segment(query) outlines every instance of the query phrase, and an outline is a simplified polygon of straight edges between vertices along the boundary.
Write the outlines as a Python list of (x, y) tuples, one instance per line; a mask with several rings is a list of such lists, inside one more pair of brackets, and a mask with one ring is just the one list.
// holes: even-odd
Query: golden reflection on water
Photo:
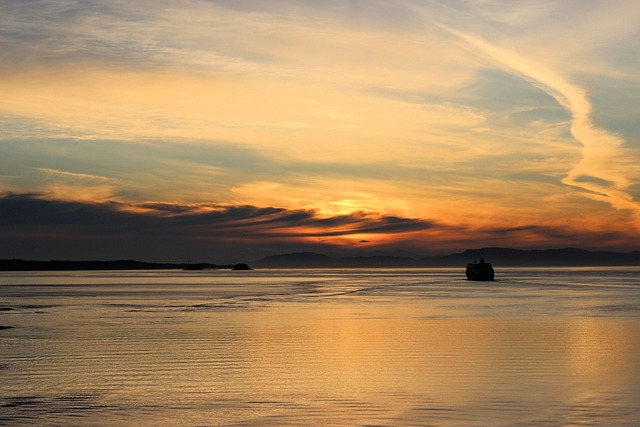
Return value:
[[(424, 307), (404, 307), (402, 315), (386, 306), (368, 305), (364, 314), (360, 305), (343, 305), (318, 308), (302, 306), (274, 315), (256, 314), (254, 320), (260, 323), (245, 340), (252, 345), (243, 349), (250, 377), (241, 381), (253, 384), (258, 395), (274, 396), (274, 392), (282, 398), (313, 406), (319, 403), (313, 399), (358, 403), (364, 405), (349, 417), (354, 422), (364, 422), (371, 416), (381, 421), (393, 419), (394, 425), (408, 425), (424, 418), (425, 408), (429, 407), (436, 413), (447, 413), (446, 419), (433, 415), (440, 425), (483, 419), (489, 413), (495, 422), (508, 423), (520, 418), (535, 424), (553, 423), (554, 417), (563, 418), (567, 405), (575, 405), (583, 421), (591, 416), (612, 415), (602, 408), (609, 392), (624, 391), (638, 382), (637, 370), (632, 372), (630, 383), (624, 384), (625, 370), (638, 368), (638, 355), (627, 343), (638, 341), (631, 335), (639, 331), (637, 323), (610, 319), (450, 318), (430, 318), (424, 316)], [(366, 409), (386, 408), (375, 413)]]
[[(241, 282), (209, 285), (195, 284), (178, 288), (169, 284), (114, 286), (72, 287), (1, 288), (4, 303), (14, 309), (2, 313), (2, 324), (11, 323), (15, 328), (2, 331), (1, 364), (0, 423), (78, 425), (342, 426), (489, 425), (640, 425), (640, 318), (635, 311), (601, 311), (598, 307), (614, 308), (629, 297), (629, 291), (617, 294), (548, 290), (497, 283), (488, 288), (452, 281), (444, 288), (430, 282), (417, 282), (406, 288), (371, 288), (368, 280), (320, 280), (321, 284), (272, 283), (274, 278), (266, 278), (250, 288)], [(22, 293), (29, 291), (28, 305)]]

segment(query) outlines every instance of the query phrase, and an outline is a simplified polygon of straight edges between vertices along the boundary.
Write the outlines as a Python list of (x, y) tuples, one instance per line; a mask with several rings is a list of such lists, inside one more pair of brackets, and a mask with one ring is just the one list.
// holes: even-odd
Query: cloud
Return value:
[[(408, 158), (416, 141), (442, 141), (447, 131), (480, 126), (484, 120), (483, 113), (451, 101), (444, 104), (430, 100), (428, 94), (440, 93), (440, 97), (468, 82), (474, 73), (468, 67), (469, 55), (438, 41), (396, 31), (391, 27), (352, 26), (350, 22), (329, 13), (317, 20), (317, 11), (303, 7), (291, 15), (292, 4), (260, 8), (254, 11), (208, 2), (191, 2), (186, 8), (167, 2), (132, 4), (125, 2), (52, 2), (30, 2), (28, 6), (11, 5), (2, 20), (13, 29), (5, 33), (5, 45), (20, 46), (7, 53), (4, 73), (0, 73), (1, 113), (32, 123), (32, 132), (86, 139), (171, 140), (223, 140), (259, 149), (276, 156), (300, 159), (365, 161)], [(421, 92), (422, 102), (412, 102), (387, 96), (382, 89)], [(444, 156), (450, 155), (442, 144), (437, 148)], [(22, 136), (31, 136), (27, 125)], [(390, 151), (388, 141), (393, 140), (394, 149)], [(34, 21), (41, 25), (22, 25)]]
[(91, 174), (70, 172), (68, 171), (59, 170), (48, 168), (35, 168), (33, 169), (46, 175), (68, 179), (77, 181), (100, 182), (108, 182), (117, 183), (121, 181), (114, 178), (102, 176)]
[(125, 184), (122, 180), (114, 178), (92, 174), (80, 173), (66, 171), (49, 168), (32, 168), (38, 175), (43, 176), (41, 190), (46, 192), (50, 198), (71, 201), (80, 201), (93, 202), (111, 200), (117, 199), (116, 195), (118, 186)]
[(94, 203), (46, 199), (42, 194), (22, 194), (6, 193), (0, 197), (0, 236), (4, 243), (0, 251), (0, 258), (41, 258), (114, 259), (130, 258), (171, 261), (200, 259), (204, 260), (257, 259), (266, 255), (300, 250), (357, 252), (363, 245), (372, 249), (402, 249), (422, 254), (485, 246), (514, 246), (522, 248), (561, 247), (573, 244), (590, 248), (596, 241), (599, 248), (630, 249), (634, 245), (625, 234), (613, 231), (602, 232), (553, 227), (542, 224), (503, 228), (457, 226), (436, 221), (362, 212), (346, 215), (324, 216), (315, 211), (267, 207), (222, 205), (211, 203), (185, 205), (159, 202), (133, 205), (116, 202)]
[(459, 37), (477, 51), (495, 60), (498, 64), (519, 74), (552, 97), (572, 116), (571, 133), (583, 146), (582, 158), (567, 174), (561, 182), (585, 190), (585, 195), (596, 200), (603, 201), (618, 209), (629, 209), (634, 211), (636, 216), (636, 227), (640, 230), (640, 204), (625, 190), (630, 186), (630, 181), (626, 173), (630, 165), (622, 155), (624, 140), (619, 136), (597, 127), (592, 120), (593, 107), (585, 90), (576, 84), (570, 82), (556, 71), (539, 62), (527, 58), (516, 52), (497, 47), (480, 38), (446, 27), (442, 28)]
[[(263, 249), (276, 242), (298, 242), (303, 244), (325, 236), (338, 237), (355, 244), (361, 234), (373, 235), (400, 234), (431, 228), (434, 224), (424, 220), (363, 213), (330, 217), (324, 217), (313, 211), (251, 206), (225, 206), (213, 204), (185, 205), (162, 203), (148, 203), (137, 205), (129, 205), (117, 202), (93, 203), (47, 199), (40, 194), (5, 194), (0, 199), (0, 228), (5, 238), (34, 240), (59, 238), (80, 241), (95, 245), (91, 252), (100, 253), (101, 241), (154, 241), (161, 240), (166, 242), (164, 257), (172, 257), (171, 241), (186, 241), (199, 242), (200, 247), (206, 242), (214, 246), (217, 242), (236, 246), (251, 245)], [(12, 251), (6, 246), (6, 254)]]

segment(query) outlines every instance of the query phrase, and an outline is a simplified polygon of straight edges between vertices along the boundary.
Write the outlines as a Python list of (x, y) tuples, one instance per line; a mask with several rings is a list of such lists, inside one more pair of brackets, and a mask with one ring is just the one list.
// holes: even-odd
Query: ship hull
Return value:
[(467, 279), (477, 281), (493, 281), (495, 276), (494, 270), (490, 264), (481, 265), (475, 264), (469, 264), (466, 269), (466, 275)]

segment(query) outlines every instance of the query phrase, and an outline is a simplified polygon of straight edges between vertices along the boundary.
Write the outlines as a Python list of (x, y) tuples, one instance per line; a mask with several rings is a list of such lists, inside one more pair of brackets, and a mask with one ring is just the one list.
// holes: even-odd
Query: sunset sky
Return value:
[(628, 251), (640, 248), (640, 2), (623, 0), (473, 0), (322, 1), (308, 0), (0, 0), (0, 258), (57, 259), (136, 259), (154, 261), (248, 261), (267, 255), (297, 251), (355, 254), (405, 250), (417, 255), (439, 254), (480, 247), (548, 248), (571, 247)]

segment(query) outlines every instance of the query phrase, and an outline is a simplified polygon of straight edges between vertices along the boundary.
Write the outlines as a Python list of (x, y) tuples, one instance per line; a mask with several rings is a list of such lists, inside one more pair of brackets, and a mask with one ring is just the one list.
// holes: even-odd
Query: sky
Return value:
[(309, 251), (332, 254), (404, 253), (424, 256), (492, 246), (531, 249), (572, 247), (621, 251), (640, 250), (640, 2), (621, 0), (445, 0), (328, 1), (296, 0), (0, 0), (0, 251), (0, 258), (53, 259), (130, 259), (184, 262), (250, 260), (279, 253)]

